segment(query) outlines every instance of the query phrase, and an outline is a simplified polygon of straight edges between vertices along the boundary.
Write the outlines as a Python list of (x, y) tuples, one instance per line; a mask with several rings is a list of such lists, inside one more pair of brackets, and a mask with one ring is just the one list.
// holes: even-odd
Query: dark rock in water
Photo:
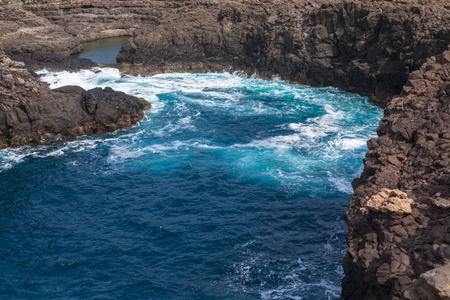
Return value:
[(79, 87), (72, 86), (64, 87), (54, 90), (50, 90), (47, 85), (35, 79), (24, 67), (24, 63), (13, 61), (0, 51), (0, 105), (2, 109), (0, 113), (0, 148), (21, 146), (31, 144), (45, 143), (55, 139), (72, 138), (81, 135), (102, 133), (130, 127), (143, 118), (143, 109), (148, 109), (149, 105), (144, 103), (139, 99), (121, 92), (116, 92), (109, 88), (102, 89), (98, 88), (87, 91)]
[[(283, 79), (316, 86), (334, 86), (369, 96), (384, 106), (388, 97), (399, 93), (406, 81), (410, 72), (419, 68), (428, 57), (442, 53), (448, 46), (450, 39), (450, 10), (447, 0), (361, 1), (326, 0), (307, 1), (303, 0), (287, 1), (283, 0), (207, 1), (194, 0), (181, 2), (173, 0), (160, 1), (118, 0), (92, 1), (16, 1), (10, 0), (0, 7), (2, 26), (0, 41), (8, 54), (29, 59), (32, 53), (68, 55), (79, 52), (81, 48), (80, 43), (102, 38), (130, 35), (136, 36), (124, 45), (118, 57), (118, 61), (132, 64), (130, 73), (148, 75), (163, 72), (187, 72), (236, 70), (269, 78), (277, 74)], [(73, 68), (83, 67), (85, 62)]]

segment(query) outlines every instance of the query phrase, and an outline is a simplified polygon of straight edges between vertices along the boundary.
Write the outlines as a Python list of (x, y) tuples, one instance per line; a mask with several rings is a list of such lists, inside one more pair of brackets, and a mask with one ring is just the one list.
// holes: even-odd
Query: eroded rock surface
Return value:
[[(391, 100), (385, 110), (385, 116), (382, 120), (378, 129), (379, 138), (368, 141), (369, 150), (364, 161), (365, 168), (360, 179), (354, 182), (355, 193), (345, 217), (349, 227), (347, 238), (349, 249), (343, 263), (346, 276), (343, 282), (342, 299), (400, 299), (405, 297), (404, 291), (415, 281), (420, 280), (423, 290), (429, 290), (425, 283), (431, 286), (432, 278), (425, 274), (433, 274), (432, 270), (450, 263), (450, 51), (429, 59), (420, 69), (411, 73), (401, 95)], [(448, 267), (440, 271), (440, 278), (450, 286), (450, 273)], [(409, 293), (408, 299), (426, 299), (419, 295), (420, 291), (415, 294)], [(437, 294), (428, 299), (448, 299)]]
[(269, 78), (275, 74), (289, 80), (319, 86), (333, 85), (383, 100), (388, 96), (399, 93), (410, 72), (420, 67), (428, 57), (442, 53), (448, 47), (450, 39), (450, 7), (446, 1), (421, 2), (359, 1), (265, 1), (256, 1), (205, 1), (187, 2), (185, 6), (176, 7), (161, 14), (157, 23), (143, 25), (138, 32), (137, 36), (124, 45), (118, 57), (120, 61), (144, 65), (134, 68), (134, 73), (149, 74), (168, 71), (242, 70), (250, 74), (256, 73)]
[(173, 7), (185, 5), (182, 1), (170, 0), (166, 1), (118, 0), (78, 0), (74, 1), (46, 0), (0, 0), (0, 40), (7, 54), (17, 57), (25, 57), (38, 52), (41, 56), (46, 53), (67, 55), (78, 52), (82, 49), (79, 43), (93, 40), (112, 37), (134, 35), (138, 29), (145, 24), (156, 24), (162, 12)]
[(287, 80), (318, 86), (331, 85), (370, 96), (385, 105), (386, 98), (400, 92), (410, 72), (419, 68), (429, 56), (441, 54), (448, 46), (450, 39), (450, 6), (447, 0), (361, 1), (329, 0), (224, 0), (192, 0), (186, 1), (99, 0), (55, 1), (41, 0), (3, 0), (0, 9), (0, 41), (4, 46), (6, 52), (16, 58), (47, 54), (68, 55), (81, 50), (79, 42), (124, 35), (136, 36), (125, 44), (119, 56), (119, 61), (133, 64), (132, 73), (146, 75), (169, 71), (237, 70), (270, 78), (276, 74)]
[(405, 291), (405, 299), (412, 300), (444, 299), (446, 300), (450, 299), (450, 282), (449, 278), (450, 270), (450, 264), (445, 265), (421, 274), (419, 279), (414, 281), (412, 285)]
[(0, 42), (6, 52), (10, 55), (16, 55), (27, 56), (37, 52), (46, 53), (53, 53), (67, 55), (81, 50), (80, 44), (81, 39), (66, 32), (64, 27), (52, 23), (47, 18), (38, 16), (30, 11), (25, 10), (23, 2), (29, 1), (11, 0), (2, 0), (0, 3)]
[(50, 90), (48, 86), (34, 78), (24, 67), (24, 63), (11, 60), (0, 49), (0, 148), (21, 146), (31, 144), (43, 143), (62, 138), (73, 138), (80, 135), (110, 132), (120, 128), (129, 128), (143, 118), (143, 109), (149, 109), (148, 105), (137, 98), (113, 90), (109, 88), (102, 89), (98, 88), (87, 91), (79, 87), (71, 86)]

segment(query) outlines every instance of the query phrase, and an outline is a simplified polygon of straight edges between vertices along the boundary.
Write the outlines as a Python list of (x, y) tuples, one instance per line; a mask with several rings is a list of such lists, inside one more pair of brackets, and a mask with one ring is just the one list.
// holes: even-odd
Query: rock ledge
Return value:
[(109, 88), (102, 89), (98, 88), (87, 91), (79, 87), (69, 86), (52, 90), (45, 84), (39, 81), (25, 69), (24, 63), (11, 60), (0, 50), (0, 148), (25, 146), (24, 145), (45, 143), (53, 140), (60, 139), (74, 138), (81, 135), (103, 133), (130, 127), (142, 119), (144, 110), (149, 108), (149, 104), (143, 102), (137, 98), (121, 92), (116, 92)]

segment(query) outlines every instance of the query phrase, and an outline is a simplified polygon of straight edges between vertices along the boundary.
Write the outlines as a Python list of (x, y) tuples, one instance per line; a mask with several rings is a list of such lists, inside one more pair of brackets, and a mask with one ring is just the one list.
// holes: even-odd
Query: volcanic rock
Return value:
[(143, 118), (143, 110), (150, 107), (137, 98), (108, 88), (102, 89), (98, 88), (86, 91), (79, 87), (72, 86), (64, 87), (51, 91), (48, 86), (35, 78), (25, 69), (24, 63), (11, 60), (0, 49), (0, 148), (23, 146), (23, 145), (44, 143), (52, 140), (66, 138), (73, 138), (80, 135), (109, 132), (122, 128), (129, 128)]
[[(385, 110), (385, 116), (382, 120), (378, 129), (379, 138), (368, 141), (369, 150), (364, 161), (365, 167), (360, 179), (354, 182), (355, 191), (345, 216), (350, 230), (347, 237), (349, 248), (343, 263), (345, 274), (341, 299), (400, 299), (404, 297), (408, 299), (447, 299), (443, 292), (435, 292), (443, 286), (450, 286), (450, 268), (439, 268), (450, 263), (450, 85), (450, 50), (441, 55), (429, 58), (420, 69), (411, 73), (401, 95), (391, 100)], [(433, 279), (435, 273), (439, 275), (439, 284)], [(404, 293), (408, 287), (407, 298)], [(414, 287), (408, 288), (414, 282)]]
[(420, 67), (428, 57), (440, 54), (447, 49), (450, 39), (450, 10), (444, 1), (419, 2), (411, 1), (400, 2), (382, 1), (313, 1), (263, 1), (243, 1), (194, 1), (162, 13), (157, 23), (144, 25), (137, 31), (137, 35), (124, 45), (117, 60), (137, 65), (132, 68), (133, 74), (149, 75), (164, 72), (215, 70), (238, 70), (268, 78), (278, 74), (282, 79), (318, 86), (331, 85), (370, 96), (384, 106), (387, 97), (400, 93), (410, 73)]
[(450, 268), (450, 263), (422, 274), (419, 279), (414, 281), (412, 285), (405, 291), (405, 299), (412, 300), (444, 299), (446, 300), (450, 299), (450, 284), (449, 280)]

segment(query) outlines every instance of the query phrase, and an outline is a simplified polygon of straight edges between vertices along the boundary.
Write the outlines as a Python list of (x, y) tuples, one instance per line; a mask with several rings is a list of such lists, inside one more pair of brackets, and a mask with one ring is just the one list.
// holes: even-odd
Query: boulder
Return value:
[(144, 102), (137, 98), (121, 92), (116, 92), (109, 88), (102, 89), (98, 88), (87, 91), (79, 87), (73, 86), (64, 87), (51, 91), (47, 85), (39, 81), (26, 70), (24, 63), (14, 61), (7, 57), (0, 48), (0, 148), (21, 146), (25, 145), (45, 143), (57, 139), (74, 138), (80, 135), (103, 133), (130, 127), (142, 119), (144, 110), (149, 108), (149, 104)]

